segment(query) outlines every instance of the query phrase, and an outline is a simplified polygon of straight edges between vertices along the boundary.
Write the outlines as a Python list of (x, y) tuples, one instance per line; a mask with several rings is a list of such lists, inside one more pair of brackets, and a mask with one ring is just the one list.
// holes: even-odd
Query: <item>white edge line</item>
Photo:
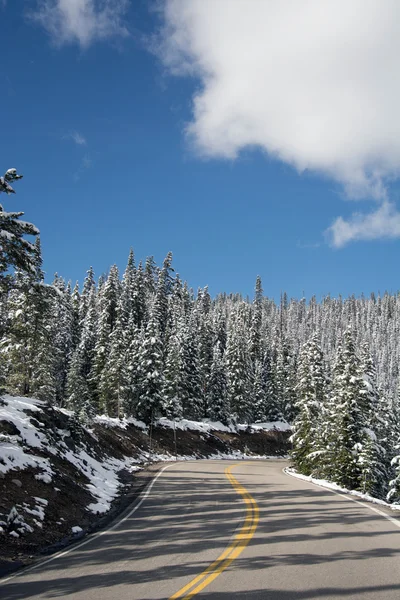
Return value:
[(154, 484), (164, 471), (176, 463), (165, 465), (151, 482), (140, 500), (125, 517), (119, 520), (111, 527), (91, 535), (84, 541), (66, 550), (58, 552), (51, 557), (30, 567), (23, 569), (4, 579), (0, 579), (0, 585), (5, 583), (19, 576), (24, 575), (29, 572), (43, 566), (76, 550), (82, 547), (105, 534), (114, 530), (118, 527), (125, 521), (130, 518), (131, 515), (138, 510), (148, 496)]
[(341, 493), (323, 485), (303, 478), (304, 477), (297, 477), (297, 474), (291, 472), (286, 470), (288, 468), (283, 468), (283, 473), (289, 476), (291, 476), (299, 480), (304, 481), (311, 484), (324, 489), (337, 495), (354, 502), (369, 509), (374, 512), (384, 517), (400, 529), (400, 522), (399, 520), (368, 504), (355, 499), (350, 495)]

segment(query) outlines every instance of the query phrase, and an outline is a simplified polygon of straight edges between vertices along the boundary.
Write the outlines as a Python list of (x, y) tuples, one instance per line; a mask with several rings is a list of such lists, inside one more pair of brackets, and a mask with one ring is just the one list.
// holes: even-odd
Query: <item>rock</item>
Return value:
[(16, 479), (12, 479), (12, 483), (18, 487), (21, 488), (22, 486), (22, 482), (20, 480)]

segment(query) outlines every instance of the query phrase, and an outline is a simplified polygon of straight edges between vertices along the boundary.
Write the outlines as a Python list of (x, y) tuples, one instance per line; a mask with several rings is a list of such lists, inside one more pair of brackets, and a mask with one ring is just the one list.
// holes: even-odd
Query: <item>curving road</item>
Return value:
[(390, 520), (366, 506), (283, 473), (284, 460), (251, 462), (201, 461), (171, 464), (159, 474), (145, 498), (135, 510), (111, 529), (89, 539), (64, 553), (0, 582), (0, 597), (4, 600), (67, 598), (71, 600), (158, 600), (199, 598), (209, 600), (230, 600), (234, 598), (249, 600), (400, 600), (400, 519)]

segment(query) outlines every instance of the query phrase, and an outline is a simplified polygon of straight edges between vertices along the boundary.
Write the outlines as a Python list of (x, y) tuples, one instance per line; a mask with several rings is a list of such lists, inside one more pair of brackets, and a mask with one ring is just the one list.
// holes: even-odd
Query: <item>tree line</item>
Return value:
[(254, 299), (235, 294), (221, 294), (212, 300), (207, 287), (194, 293), (173, 269), (171, 252), (159, 268), (152, 257), (136, 264), (132, 250), (121, 278), (117, 265), (96, 280), (92, 267), (88, 270), (82, 286), (69, 283), (56, 274), (51, 285), (45, 285), (39, 236), (26, 250), (25, 261), (12, 263), (2, 252), (3, 263), (14, 266), (12, 273), (2, 270), (0, 280), (0, 385), (4, 392), (41, 398), (53, 406), (71, 409), (87, 424), (99, 413), (114, 417), (131, 416), (149, 423), (160, 417), (216, 420), (227, 424), (285, 420), (294, 424), (292, 457), (299, 471), (332, 480), (346, 486), (400, 502), (400, 439), (398, 389), (400, 295), (336, 298), (289, 300), (284, 293), (279, 304), (264, 295), (260, 276), (256, 279)]

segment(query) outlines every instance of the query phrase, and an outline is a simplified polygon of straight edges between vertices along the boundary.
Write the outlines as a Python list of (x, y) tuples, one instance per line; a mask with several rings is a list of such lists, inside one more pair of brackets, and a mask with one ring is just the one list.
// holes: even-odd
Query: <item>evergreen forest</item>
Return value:
[[(225, 424), (286, 421), (292, 424), (292, 459), (298, 471), (400, 504), (400, 420), (399, 415), (400, 293), (356, 298), (290, 299), (284, 293), (278, 303), (264, 295), (260, 277), (256, 278), (254, 298), (244, 298), (239, 294), (221, 294), (212, 299), (206, 286), (194, 293), (173, 269), (171, 252), (158, 267), (152, 256), (136, 264), (132, 249), (123, 274), (114, 264), (106, 275), (96, 276), (90, 267), (82, 284), (72, 285), (57, 274), (51, 284), (44, 283), (40, 239), (34, 226), (18, 221), (22, 213), (7, 213), (0, 209), (2, 243), (0, 289), (0, 383), (3, 393), (36, 397), (54, 406), (72, 410), (82, 422), (89, 424), (96, 414), (140, 419), (148, 424), (160, 418), (220, 421)], [(35, 243), (25, 241), (24, 233), (37, 235)]]

